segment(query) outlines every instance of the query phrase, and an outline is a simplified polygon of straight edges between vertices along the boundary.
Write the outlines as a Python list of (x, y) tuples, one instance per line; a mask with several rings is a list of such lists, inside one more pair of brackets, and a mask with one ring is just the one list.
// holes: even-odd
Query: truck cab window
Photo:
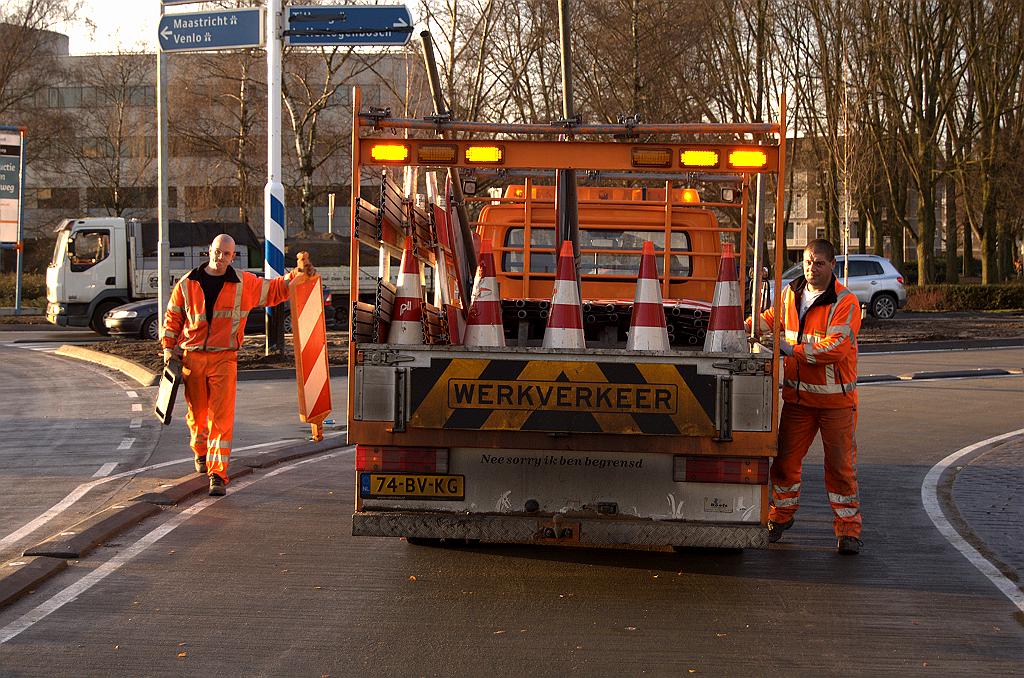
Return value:
[(110, 252), (109, 231), (83, 231), (76, 234), (69, 241), (69, 250), (71, 270), (75, 272), (81, 272), (87, 270), (108, 257)]

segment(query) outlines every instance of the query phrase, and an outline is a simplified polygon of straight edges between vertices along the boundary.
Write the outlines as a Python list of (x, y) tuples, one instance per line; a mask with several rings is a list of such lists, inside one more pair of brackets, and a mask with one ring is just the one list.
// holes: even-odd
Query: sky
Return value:
[[(81, 14), (82, 20), (74, 23), (58, 25), (54, 29), (70, 36), (70, 53), (74, 55), (115, 52), (119, 49), (155, 52), (157, 43), (157, 29), (160, 13), (160, 0), (84, 0)], [(183, 11), (198, 11), (203, 9), (202, 5), (194, 4), (170, 9), (169, 13)], [(94, 23), (94, 28), (89, 27), (86, 20)]]

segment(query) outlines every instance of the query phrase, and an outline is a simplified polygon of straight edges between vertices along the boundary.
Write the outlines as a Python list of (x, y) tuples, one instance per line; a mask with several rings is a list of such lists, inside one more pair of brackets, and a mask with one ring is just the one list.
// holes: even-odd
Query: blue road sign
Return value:
[(412, 15), (405, 5), (362, 5), (358, 6), (288, 6), (287, 11), (287, 25), (284, 33), (287, 44), (313, 46), (400, 46), (409, 42), (413, 29)]
[(175, 51), (196, 51), (256, 47), (263, 46), (265, 32), (263, 22), (264, 12), (259, 7), (232, 10), (212, 11), (163, 15), (159, 23), (159, 39), (161, 50), (166, 52)]
[(21, 209), (23, 180), (23, 139), (20, 129), (8, 127), (0, 127), (0, 243), (19, 243), (21, 236)]

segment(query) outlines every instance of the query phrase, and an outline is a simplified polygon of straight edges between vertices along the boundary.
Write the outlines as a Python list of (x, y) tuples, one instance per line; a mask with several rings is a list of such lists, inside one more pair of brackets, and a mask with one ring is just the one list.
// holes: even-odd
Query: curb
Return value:
[(160, 511), (159, 506), (152, 504), (135, 504), (130, 506), (116, 505), (99, 512), (68, 529), (24, 551), (24, 556), (48, 556), (67, 559), (80, 558), (113, 536), (139, 523), (146, 518)]
[(862, 354), (930, 351), (945, 350), (969, 350), (981, 348), (1011, 348), (1024, 346), (1024, 337), (1010, 337), (1006, 338), (957, 340), (948, 340), (926, 341), (905, 344), (881, 343), (858, 343), (858, 352)]
[(0, 609), (15, 601), (24, 595), (33, 591), (34, 587), (67, 568), (67, 560), (62, 558), (42, 557), (18, 558), (3, 564), (0, 568)]
[(152, 386), (157, 384), (160, 375), (154, 373), (138, 364), (113, 355), (70, 344), (64, 344), (57, 349), (57, 354), (98, 364), (119, 371), (138, 382), (141, 386)]
[(932, 371), (909, 373), (897, 375), (890, 374), (868, 375), (857, 379), (857, 384), (865, 384), (887, 382), (933, 380), (955, 378), (960, 378), (1020, 375), (1024, 373), (1024, 368), (1018, 369), (986, 368), (979, 368), (971, 370)]
[[(28, 593), (36, 586), (65, 569), (69, 559), (80, 558), (98, 546), (155, 514), (161, 512), (161, 506), (174, 505), (193, 495), (208, 490), (207, 477), (193, 473), (162, 486), (162, 491), (140, 495), (130, 500), (131, 504), (119, 504), (99, 512), (93, 516), (25, 551), (25, 558), (16, 559), (0, 566), (0, 609)], [(236, 459), (236, 468), (228, 474), (233, 479), (253, 473), (256, 468), (260, 469), (348, 445), (346, 436), (337, 435), (316, 443), (286, 443), (270, 452)]]

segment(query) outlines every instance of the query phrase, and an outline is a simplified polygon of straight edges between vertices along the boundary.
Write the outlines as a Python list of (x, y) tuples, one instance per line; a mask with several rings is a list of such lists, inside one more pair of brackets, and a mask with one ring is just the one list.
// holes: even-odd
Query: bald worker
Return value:
[[(164, 331), (161, 341), (165, 363), (175, 356), (180, 356), (188, 410), (186, 417), (197, 472), (209, 475), (209, 496), (223, 496), (228, 482), (228, 465), (232, 446), (237, 370), (237, 350), (242, 345), (247, 315), (255, 308), (280, 304), (288, 298), (288, 284), (300, 271), (294, 269), (283, 277), (269, 281), (247, 272), (238, 272), (231, 265), (236, 253), (234, 240), (228, 234), (220, 234), (214, 240), (209, 249), (209, 262), (193, 270), (175, 285), (166, 310)], [(312, 276), (315, 272), (311, 265), (305, 272)]]

